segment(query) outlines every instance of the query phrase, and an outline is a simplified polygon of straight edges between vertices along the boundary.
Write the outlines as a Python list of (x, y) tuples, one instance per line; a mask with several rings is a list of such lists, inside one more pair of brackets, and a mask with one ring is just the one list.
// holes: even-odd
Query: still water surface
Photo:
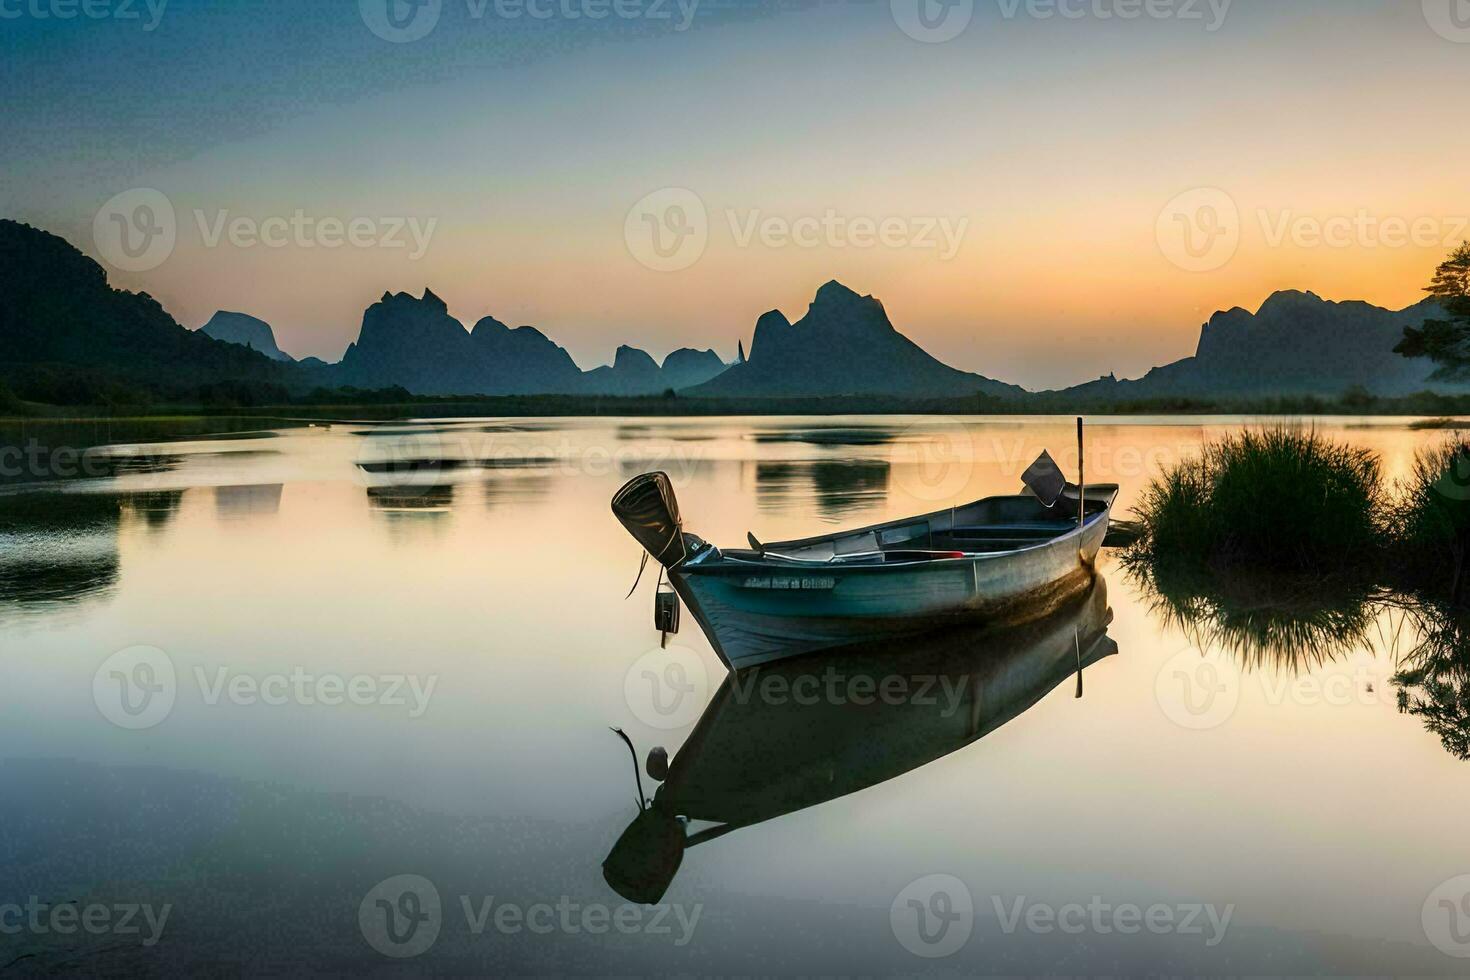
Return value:
[[(1029, 632), (973, 633), (865, 655), (862, 677), (895, 679), (887, 697), (815, 662), (767, 689), (734, 689), (690, 616), (665, 652), (651, 626), (652, 571), (625, 602), (640, 552), (608, 512), (609, 497), (630, 476), (657, 467), (673, 476), (689, 531), (731, 545), (880, 521), (1016, 488), (1023, 468), (1045, 447), (1075, 473), (1071, 420), (807, 419), (486, 420), (299, 428), (107, 446), (99, 476), (57, 481), (49, 454), (0, 499), (0, 902), (171, 907), (155, 945), (123, 932), (63, 934), (45, 919), (0, 934), (0, 967), (295, 971), (837, 973), (1462, 973), (1470, 947), (1470, 851), (1463, 830), (1470, 794), (1464, 767), (1416, 715), (1399, 712), (1394, 675), (1413, 628), (1385, 612), (1355, 647), (1294, 671), (1214, 649), (1161, 618), (1108, 552), (1094, 594)], [(693, 793), (688, 835), (709, 831), (670, 868), (665, 836), (631, 841), (629, 865), (656, 881), (654, 909), (627, 901), (605, 881), (601, 864), (639, 812), (632, 760), (611, 727), (624, 728), (641, 755), (662, 744), (675, 760), (662, 809)], [(1090, 427), (1087, 479), (1121, 482), (1124, 517), (1150, 474), (1245, 420), (1125, 419)], [(1390, 477), (1405, 473), (1416, 449), (1443, 437), (1387, 419), (1319, 422), (1319, 429), (1380, 452)], [(826, 679), (813, 705), (794, 697), (800, 672)], [(1074, 679), (1078, 641), (1088, 644), (1081, 700)]]

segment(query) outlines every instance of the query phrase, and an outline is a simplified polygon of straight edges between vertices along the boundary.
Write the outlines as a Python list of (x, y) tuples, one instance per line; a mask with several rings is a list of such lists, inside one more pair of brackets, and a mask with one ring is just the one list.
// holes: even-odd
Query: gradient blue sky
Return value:
[[(446, 0), (437, 27), (420, 41), (392, 44), (369, 31), (356, 0), (169, 0), (154, 31), (143, 0), (140, 20), (35, 18), (30, 9), (54, 0), (3, 0), (0, 79), (7, 94), (0, 140), (0, 212), (61, 234), (99, 258), (92, 220), (105, 201), (136, 186), (162, 190), (179, 215), (178, 245), (163, 264), (144, 272), (111, 271), (115, 284), (149, 291), (189, 327), (223, 307), (268, 319), (287, 351), (336, 358), (357, 332), (363, 309), (385, 290), (436, 290), (467, 325), (484, 315), (540, 326), (591, 368), (627, 341), (660, 356), (676, 346), (712, 346), (729, 356), (767, 308), (799, 316), (820, 282), (834, 277), (883, 299), (899, 328), (954, 365), (1035, 387), (1074, 383), (1112, 370), (1129, 376), (1192, 351), (1200, 324), (1214, 309), (1258, 305), (1272, 289), (1293, 287), (1400, 307), (1414, 302), (1470, 205), (1470, 126), (1465, 126), (1470, 40), (1435, 25), (1434, 0), (1235, 0), (1218, 29), (1178, 18), (1102, 19), (1120, 0), (1085, 0), (1079, 19), (1006, 14), (1010, 0), (975, 0), (970, 26), (946, 43), (922, 43), (900, 31), (889, 3), (700, 3), (686, 32), (670, 21), (471, 18), (466, 0)], [(194, 213), (265, 218), (301, 210), (314, 217), (436, 220), (426, 254), (414, 261), (401, 249), (208, 246)], [(831, 212), (841, 217), (966, 224), (953, 257), (925, 248), (739, 241), (729, 223), (759, 217), (788, 221)], [(666, 186), (694, 190), (708, 215), (708, 245), (696, 263), (669, 273), (646, 268), (625, 239), (624, 219), (639, 199)], [(1221, 188), (1239, 208), (1240, 246), (1231, 259), (1203, 272), (1181, 269), (1160, 239), (1159, 216), (1173, 198), (1197, 188)], [(1359, 216), (1436, 222), (1437, 239), (1396, 248), (1357, 233), (1342, 246), (1271, 240), (1279, 222)]]

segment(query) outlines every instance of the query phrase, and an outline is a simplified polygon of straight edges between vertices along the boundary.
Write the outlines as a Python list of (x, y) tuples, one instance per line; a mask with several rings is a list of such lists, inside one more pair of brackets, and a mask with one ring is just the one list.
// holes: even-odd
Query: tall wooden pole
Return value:
[(1077, 419), (1077, 436), (1079, 456), (1079, 528), (1085, 526), (1085, 464), (1084, 441), (1084, 420), (1080, 415)]

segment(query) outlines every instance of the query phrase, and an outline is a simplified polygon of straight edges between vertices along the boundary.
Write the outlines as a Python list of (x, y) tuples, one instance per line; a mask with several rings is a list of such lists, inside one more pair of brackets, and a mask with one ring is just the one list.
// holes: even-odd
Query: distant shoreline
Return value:
[(0, 424), (187, 419), (214, 417), (234, 417), (289, 422), (381, 422), (413, 418), (489, 417), (678, 417), (873, 416), (896, 415), (961, 417), (1051, 415), (1130, 416), (1149, 415), (1236, 416), (1389, 416), (1435, 420), (1470, 415), (1470, 397), (1424, 393), (1397, 398), (1288, 396), (1269, 398), (1182, 398), (1089, 402), (1045, 395), (1003, 399), (988, 397), (913, 399), (882, 397), (738, 398), (643, 396), (547, 396), (423, 397), (385, 403), (277, 404), (249, 406), (227, 405), (160, 405), (147, 407), (120, 405), (111, 411), (95, 406), (54, 406), (29, 403), (0, 415)]

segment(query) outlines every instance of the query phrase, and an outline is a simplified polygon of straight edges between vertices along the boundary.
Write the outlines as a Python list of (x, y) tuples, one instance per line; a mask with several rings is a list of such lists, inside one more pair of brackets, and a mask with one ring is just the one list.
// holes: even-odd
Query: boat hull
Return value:
[(1019, 551), (892, 566), (755, 566), (726, 562), (670, 568), (669, 578), (727, 666), (736, 670), (797, 655), (863, 641), (900, 637), (959, 623), (1016, 624), (1043, 617), (1086, 588), (1092, 580), (1092, 568), (1108, 530), (1108, 511), (1092, 516), (1085, 527)]

